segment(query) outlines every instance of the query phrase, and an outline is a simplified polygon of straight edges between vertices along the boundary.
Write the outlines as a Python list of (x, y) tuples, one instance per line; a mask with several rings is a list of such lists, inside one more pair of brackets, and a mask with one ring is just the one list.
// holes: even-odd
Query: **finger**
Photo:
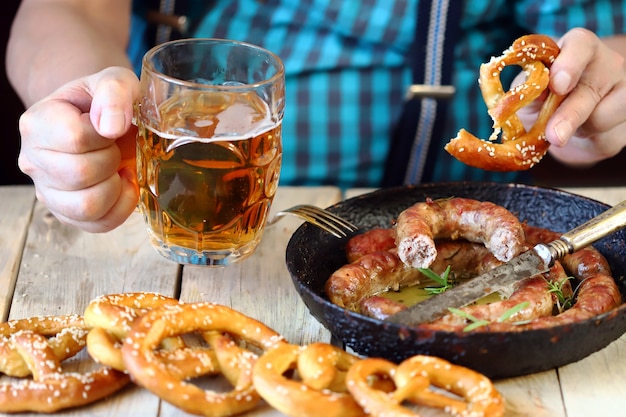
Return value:
[(580, 77), (577, 83), (556, 111), (549, 121), (546, 128), (546, 137), (553, 145), (562, 146), (573, 136), (574, 132), (584, 124), (597, 109), (598, 104), (623, 81), (623, 66), (621, 58), (598, 42), (599, 47), (595, 49), (594, 56), (587, 65), (584, 72)]
[(599, 41), (595, 34), (588, 30), (580, 28), (575, 28), (566, 33), (559, 41), (560, 52), (553, 63), (550, 68), (550, 87), (553, 92), (560, 95), (568, 94), (576, 85), (595, 54), (595, 50)]
[(115, 173), (121, 161), (120, 153), (116, 146), (113, 145), (103, 150), (86, 153), (79, 156), (48, 150), (40, 150), (37, 158), (29, 158), (27, 153), (21, 153), (18, 159), (18, 164), (21, 170), (30, 176), (41, 188), (54, 189), (61, 191), (75, 191), (90, 187), (103, 181)]
[(130, 129), (133, 117), (133, 105), (139, 94), (139, 81), (134, 73), (126, 68), (112, 67), (101, 71), (89, 84), (94, 97), (90, 113), (91, 120), (97, 131), (103, 136), (109, 138), (117, 138)]
[(626, 103), (626, 74), (625, 77), (617, 83), (614, 87), (598, 104), (591, 115), (582, 126), (582, 132), (586, 132), (590, 134), (606, 132), (625, 122), (626, 122), (626, 112), (624, 112), (624, 103)]
[(40, 101), (23, 113), (19, 121), (19, 128), (24, 146), (33, 149), (44, 149), (75, 154), (83, 153), (107, 147), (111, 145), (111, 140), (104, 138), (97, 133), (89, 119), (88, 114), (84, 113), (72, 103), (56, 96)]
[[(37, 146), (27, 145), (23, 146), (18, 157), (18, 163), (21, 169), (43, 188), (53, 188), (65, 191), (80, 190), (101, 182), (115, 173), (120, 165), (122, 157), (116, 142), (102, 138), (92, 129), (89, 133), (77, 135), (74, 140), (71, 135), (72, 129), (70, 128), (66, 137), (68, 142), (63, 149), (57, 149), (65, 145), (47, 142)], [(84, 148), (92, 148), (94, 143), (104, 147), (88, 151)], [(58, 139), (52, 137), (51, 141), (56, 142)], [(86, 145), (87, 141), (91, 145)]]
[(603, 139), (599, 137), (595, 140), (573, 136), (566, 146), (562, 147), (558, 147), (554, 146), (549, 148), (550, 154), (557, 160), (569, 166), (584, 167), (589, 167), (596, 163), (607, 159), (618, 154), (623, 147), (619, 142), (610, 138)]
[(136, 182), (133, 173), (121, 171), (119, 175), (115, 175), (104, 182), (81, 192), (80, 198), (74, 193), (62, 191), (55, 191), (42, 196), (37, 193), (37, 198), (48, 207), (53, 207), (50, 212), (63, 223), (80, 228), (88, 232), (97, 233), (109, 231), (122, 224), (135, 209), (138, 201), (138, 194)]

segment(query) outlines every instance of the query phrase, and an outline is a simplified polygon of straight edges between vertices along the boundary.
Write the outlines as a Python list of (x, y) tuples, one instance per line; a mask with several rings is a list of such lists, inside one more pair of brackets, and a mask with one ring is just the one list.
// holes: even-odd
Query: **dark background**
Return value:
[(17, 157), (19, 150), (19, 138), (18, 123), (19, 117), (24, 109), (21, 102), (7, 81), (5, 69), (5, 58), (6, 45), (13, 17), (19, 5), (19, 1), (15, 0), (0, 0), (0, 21), (1, 35), (0, 44), (2, 47), (1, 52), (0, 97), (3, 103), (0, 107), (0, 123), (5, 133), (6, 137), (2, 138), (2, 149), (0, 152), (0, 165), (1, 169), (0, 182), (1, 185), (12, 184), (24, 184), (31, 183), (29, 177), (20, 172), (17, 166)]
[[(17, 157), (19, 150), (19, 140), (18, 122), (20, 114), (24, 111), (23, 105), (7, 81), (5, 70), (4, 56), (12, 19), (19, 5), (19, 0), (0, 0), (0, 27), (2, 31), (0, 42), (2, 46), (1, 57), (0, 92), (2, 100), (0, 115), (2, 125), (6, 134), (0, 154), (1, 173), (0, 178), (0, 184), (26, 184), (31, 183), (30, 179), (19, 171), (17, 164)], [(567, 168), (547, 156), (535, 167), (531, 171), (537, 184), (549, 186), (597, 186), (626, 185), (626, 150), (624, 150), (616, 157), (601, 163), (590, 169), (582, 170)]]

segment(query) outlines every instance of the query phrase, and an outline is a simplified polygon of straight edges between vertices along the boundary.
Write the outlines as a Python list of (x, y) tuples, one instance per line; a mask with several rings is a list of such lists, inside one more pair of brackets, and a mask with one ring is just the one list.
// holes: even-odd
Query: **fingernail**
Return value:
[(102, 112), (100, 120), (100, 133), (104, 135), (118, 135), (124, 131), (125, 121), (125, 116), (123, 112), (106, 110)]
[(555, 125), (554, 130), (560, 145), (562, 146), (565, 145), (572, 135), (573, 131), (571, 124), (566, 120), (562, 120)]
[(566, 94), (569, 90), (572, 79), (570, 75), (563, 71), (559, 71), (554, 75), (552, 83), (553, 88), (556, 93), (561, 95)]

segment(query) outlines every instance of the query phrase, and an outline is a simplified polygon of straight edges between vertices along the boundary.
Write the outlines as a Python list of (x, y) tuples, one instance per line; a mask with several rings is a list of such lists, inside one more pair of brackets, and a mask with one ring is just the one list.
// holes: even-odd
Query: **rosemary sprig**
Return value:
[(503, 313), (497, 320), (497, 322), (503, 322), (509, 319), (514, 315), (525, 308), (529, 306), (530, 303), (528, 301), (524, 301), (514, 306)]
[(442, 293), (449, 289), (453, 287), (453, 283), (449, 279), (450, 274), (452, 266), (448, 265), (444, 272), (440, 275), (428, 268), (419, 268), (419, 271), (425, 276), (435, 282), (439, 286), (434, 286), (424, 287), (424, 289), (427, 293), (431, 295), (438, 294)]
[(464, 332), (468, 332), (480, 327), (484, 326), (489, 324), (489, 321), (483, 319), (479, 319), (469, 313), (459, 309), (450, 307), (449, 311), (460, 316), (471, 322), (463, 330)]
[[(463, 328), (463, 332), (468, 332), (480, 327), (490, 324), (488, 320), (483, 319), (479, 319), (467, 312), (456, 308), (449, 308), (449, 311), (460, 316), (464, 318), (470, 322), (467, 326)], [(495, 322), (501, 323), (511, 318), (515, 314), (527, 307), (530, 303), (527, 301), (520, 303), (505, 311)]]
[(575, 278), (571, 276), (569, 276), (563, 280), (559, 281), (550, 281), (546, 280), (548, 284), (548, 292), (554, 294), (556, 297), (556, 307), (559, 314), (563, 312), (573, 306), (574, 302), (574, 297), (575, 291), (569, 296), (565, 296), (563, 289), (563, 286), (571, 279)]

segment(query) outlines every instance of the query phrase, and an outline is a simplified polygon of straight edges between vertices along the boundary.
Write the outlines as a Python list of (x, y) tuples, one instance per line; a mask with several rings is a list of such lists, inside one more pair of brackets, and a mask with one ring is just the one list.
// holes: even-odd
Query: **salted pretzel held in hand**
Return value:
[[(556, 43), (548, 36), (534, 34), (520, 37), (500, 57), (494, 57), (487, 63), (481, 65), (479, 83), (483, 97), (493, 122), (493, 132), (488, 141), (482, 140), (463, 129), (445, 146), (445, 150), (462, 162), (468, 165), (490, 171), (520, 171), (529, 169), (541, 160), (549, 148), (549, 143), (545, 138), (545, 131), (548, 120), (564, 98), (549, 91), (549, 69), (560, 51)], [(536, 123), (527, 131), (516, 113), (522, 108), (530, 104), (547, 90), (547, 97), (541, 108)], [(511, 65), (517, 65), (522, 67), (527, 77), (525, 82), (513, 88), (505, 93), (500, 80), (500, 75), (504, 68)], [(501, 133), (500, 143), (495, 143)]]

